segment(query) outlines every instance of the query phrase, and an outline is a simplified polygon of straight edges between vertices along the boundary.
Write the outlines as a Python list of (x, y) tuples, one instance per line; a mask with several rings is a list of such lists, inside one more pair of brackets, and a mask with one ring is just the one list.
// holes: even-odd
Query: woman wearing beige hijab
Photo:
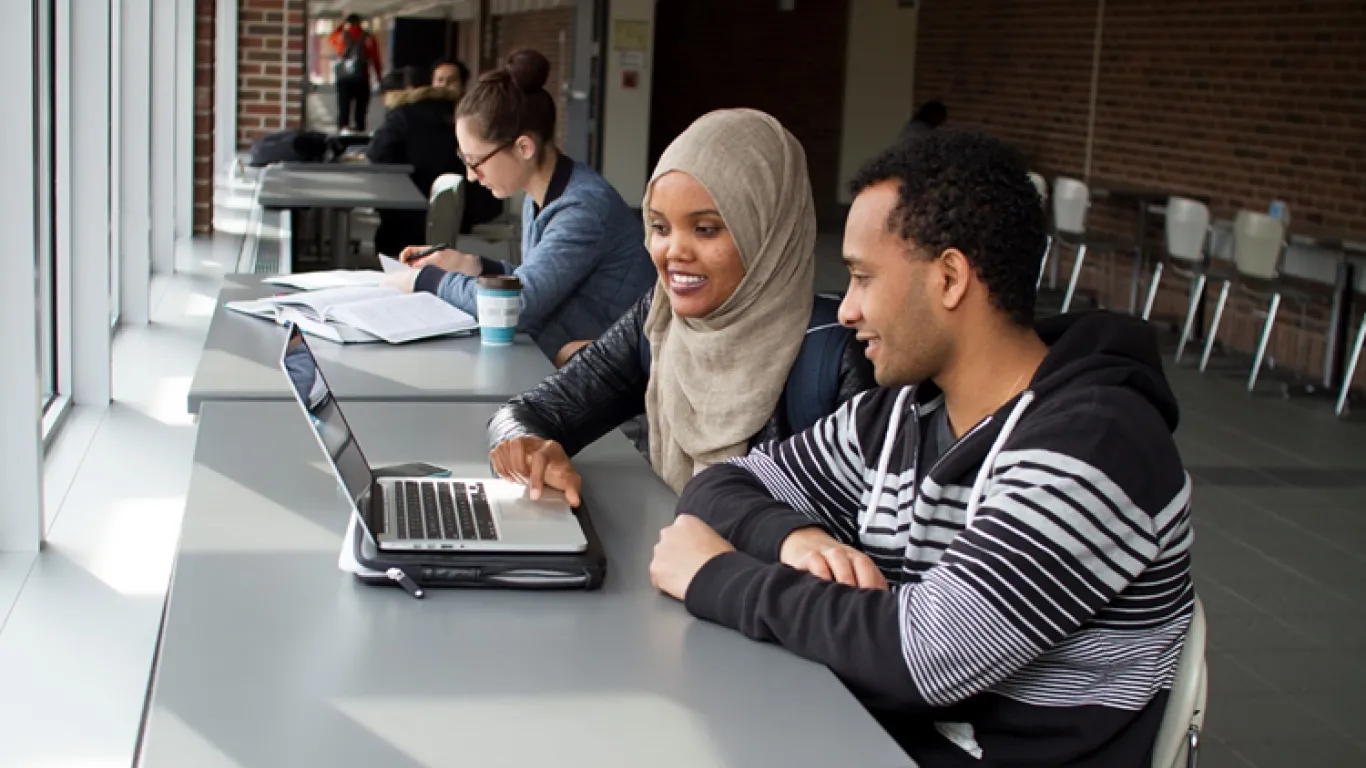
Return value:
[(804, 153), (796, 139), (774, 118), (752, 109), (717, 110), (700, 118), (667, 148), (652, 176), (643, 203), (646, 243), (659, 274), (658, 282), (599, 339), (583, 348), (538, 387), (513, 399), (495, 415), (489, 426), (492, 462), (500, 476), (528, 483), (535, 498), (546, 485), (563, 491), (577, 505), (581, 482), (569, 458), (604, 434), (644, 412), (648, 425), (649, 460), (657, 473), (676, 492), (705, 467), (744, 454), (757, 442), (786, 438), (805, 429), (875, 382), (860, 343), (836, 319), (838, 301), (813, 296), (816, 219)]

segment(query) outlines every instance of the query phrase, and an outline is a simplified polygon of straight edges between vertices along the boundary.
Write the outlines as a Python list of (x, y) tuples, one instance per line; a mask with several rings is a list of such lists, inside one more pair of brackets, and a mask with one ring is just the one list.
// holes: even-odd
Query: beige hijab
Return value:
[(713, 111), (697, 120), (666, 149), (654, 172), (643, 203), (648, 243), (650, 198), (653, 181), (672, 171), (688, 173), (711, 194), (739, 251), (746, 272), (733, 295), (708, 317), (693, 319), (675, 317), (664, 281), (657, 282), (645, 327), (653, 358), (646, 396), (651, 461), (657, 473), (678, 493), (693, 475), (711, 465), (747, 453), (749, 441), (772, 416), (804, 338), (813, 304), (816, 217), (804, 152), (799, 142), (773, 117), (751, 109)]

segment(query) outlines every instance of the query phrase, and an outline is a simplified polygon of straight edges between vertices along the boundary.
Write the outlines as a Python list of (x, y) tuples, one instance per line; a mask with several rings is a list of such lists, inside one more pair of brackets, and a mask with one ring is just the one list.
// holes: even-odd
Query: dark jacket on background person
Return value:
[[(412, 89), (394, 96), (384, 123), (374, 134), (366, 153), (372, 163), (412, 164), (415, 168), (410, 178), (424, 195), (429, 196), (434, 180), (445, 173), (465, 175), (454, 130), (454, 114), (459, 95), (455, 89), (426, 86)], [(395, 257), (405, 246), (426, 244), (425, 212), (380, 210), (381, 223), (375, 237), (376, 251)], [(464, 185), (466, 202), (461, 231), (466, 233), (472, 224), (486, 222), (497, 215), (502, 205), (481, 185), (467, 181)]]
[[(593, 343), (574, 355), (564, 367), (530, 391), (514, 398), (495, 414), (489, 426), (490, 446), (516, 436), (531, 435), (558, 441), (570, 456), (645, 411), (645, 396), (649, 380), (650, 348), (643, 329), (653, 296), (653, 290), (647, 292), (612, 326)], [(817, 296), (804, 341), (776, 409), (764, 427), (751, 439), (751, 444), (784, 439), (803, 430), (860, 392), (875, 386), (871, 364), (864, 355), (864, 345), (854, 339), (854, 331), (830, 322), (838, 308), (838, 300)], [(801, 403), (788, 403), (789, 396), (803, 399)]]

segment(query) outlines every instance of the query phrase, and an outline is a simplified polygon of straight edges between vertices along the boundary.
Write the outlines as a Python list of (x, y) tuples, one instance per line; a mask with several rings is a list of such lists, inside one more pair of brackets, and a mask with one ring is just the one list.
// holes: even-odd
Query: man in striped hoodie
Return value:
[(879, 385), (798, 436), (698, 474), (682, 493), (677, 521), (662, 532), (651, 568), (652, 580), (695, 614), (828, 665), (922, 766), (1147, 766), (1193, 608), (1190, 568), (1189, 481), (1172, 438), (1179, 410), (1163, 374), (1154, 330), (1136, 319), (1098, 311), (1034, 321), (1034, 286), (1045, 241), (1044, 214), (1022, 163), (1000, 142), (965, 133), (937, 132), (886, 151), (858, 175), (843, 247), (852, 280), (839, 316), (866, 341)]

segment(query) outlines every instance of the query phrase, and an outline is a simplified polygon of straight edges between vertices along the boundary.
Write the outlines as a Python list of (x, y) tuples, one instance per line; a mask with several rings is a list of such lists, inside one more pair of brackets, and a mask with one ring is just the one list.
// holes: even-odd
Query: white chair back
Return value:
[(1234, 261), (1238, 272), (1246, 276), (1266, 280), (1274, 279), (1277, 275), (1284, 244), (1284, 227), (1282, 222), (1266, 214), (1243, 210), (1236, 215), (1234, 230)]
[(444, 243), (454, 247), (458, 241), (465, 205), (465, 179), (459, 174), (444, 174), (436, 178), (432, 185), (426, 221), (427, 244)]
[(1194, 603), (1194, 610), (1179, 660), (1175, 676), (1154, 748), (1152, 768), (1186, 768), (1191, 727), (1203, 729), (1207, 696), (1206, 637), (1206, 621), (1202, 604), (1197, 594)]
[(1040, 174), (1032, 171), (1027, 174), (1031, 182), (1035, 187), (1039, 195), (1042, 202), (1046, 202), (1049, 196), (1048, 191), (1048, 185), (1046, 179)]
[(1185, 198), (1172, 197), (1167, 200), (1165, 215), (1166, 241), (1168, 253), (1173, 259), (1190, 262), (1202, 262), (1204, 258), (1206, 240), (1210, 225), (1210, 214), (1207, 206), (1197, 201)]
[(1055, 228), (1060, 232), (1072, 234), (1084, 234), (1086, 230), (1085, 222), (1089, 201), (1089, 190), (1085, 183), (1075, 179), (1064, 177), (1059, 177), (1054, 181), (1052, 198)]

